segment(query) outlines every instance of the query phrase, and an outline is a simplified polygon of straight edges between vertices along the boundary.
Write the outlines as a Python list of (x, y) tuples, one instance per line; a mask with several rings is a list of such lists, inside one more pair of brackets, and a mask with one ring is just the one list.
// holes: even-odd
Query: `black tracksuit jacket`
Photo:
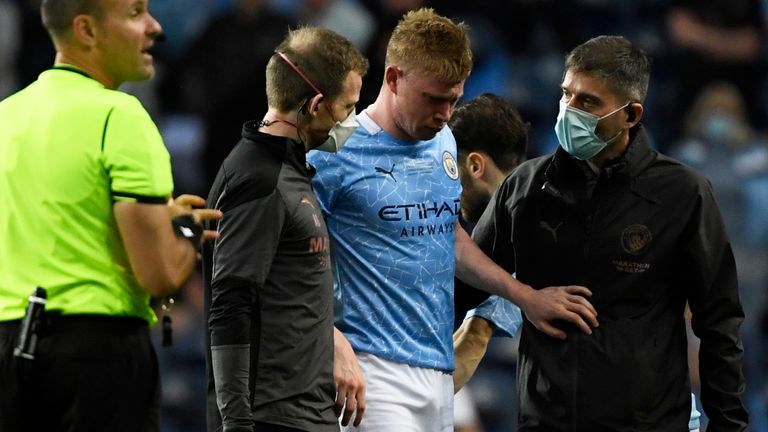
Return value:
[(222, 210), (222, 220), (209, 224), (209, 228), (219, 230), (219, 238), (213, 243), (206, 243), (203, 250), (203, 267), (207, 324), (208, 424), (208, 431), (221, 430), (222, 424), (227, 431), (253, 431), (253, 421), (311, 432), (332, 432), (340, 430), (334, 410), (335, 386), (333, 379), (333, 282), (331, 273), (328, 233), (311, 185), (313, 170), (307, 166), (304, 144), (286, 138), (260, 133), (258, 122), (250, 121), (244, 125), (242, 138), (223, 163), (208, 197), (208, 207)]
[(488, 255), (523, 282), (537, 288), (578, 284), (590, 288), (600, 325), (588, 336), (569, 323), (557, 323), (569, 334), (566, 341), (552, 339), (525, 321), (522, 330), (518, 361), (519, 431), (635, 431), (674, 432), (687, 431), (691, 403), (684, 315), (686, 301), (691, 305), (693, 330), (700, 339), (700, 367), (703, 407), (710, 420), (708, 431), (743, 431), (748, 418), (740, 397), (745, 385), (742, 369), (742, 345), (738, 331), (743, 318), (732, 251), (709, 183), (703, 175), (653, 150), (641, 125), (632, 130), (629, 150), (596, 175), (586, 163), (574, 159), (562, 150), (524, 163), (504, 181), (477, 226), (472, 237)]

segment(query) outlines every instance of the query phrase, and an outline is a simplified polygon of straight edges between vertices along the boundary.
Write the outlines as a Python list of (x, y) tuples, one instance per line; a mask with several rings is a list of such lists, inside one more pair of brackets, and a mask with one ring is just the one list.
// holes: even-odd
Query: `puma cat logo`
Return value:
[(312, 202), (311, 202), (307, 196), (302, 196), (300, 200), (300, 203), (309, 205), (313, 210), (316, 209), (316, 208)]
[(550, 232), (552, 235), (555, 243), (557, 243), (557, 231), (562, 224), (562, 221), (553, 228), (548, 222), (544, 221), (540, 221), (540, 227)]
[(375, 167), (375, 171), (379, 173), (384, 173), (382, 174), (389, 175), (396, 183), (397, 181), (395, 177), (394, 177), (393, 173), (395, 166), (395, 164), (393, 164), (391, 169), (388, 171), (383, 168), (377, 167)]

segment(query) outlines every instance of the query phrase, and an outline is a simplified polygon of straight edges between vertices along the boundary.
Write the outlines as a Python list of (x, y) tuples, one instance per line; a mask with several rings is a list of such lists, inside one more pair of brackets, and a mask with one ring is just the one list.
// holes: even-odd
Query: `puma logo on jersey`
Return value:
[(389, 171), (388, 171), (383, 168), (379, 167), (375, 167), (375, 171), (389, 176), (396, 182), (398, 182), (397, 181), (393, 174), (395, 166), (395, 164), (394, 163)]
[(312, 209), (316, 209), (316, 208), (312, 202), (311, 202), (307, 196), (302, 196), (301, 200), (300, 198), (300, 203), (304, 204), (308, 204)]
[(557, 243), (557, 231), (562, 224), (562, 222), (561, 222), (554, 227), (551, 226), (548, 222), (544, 221), (540, 221), (540, 227), (550, 232), (552, 235), (555, 243)]
[(315, 206), (310, 199), (306, 196), (302, 196), (300, 200), (300, 203), (309, 205), (312, 209), (313, 211), (312, 216), (314, 224), (317, 228), (321, 227), (319, 216), (315, 213), (316, 208)]

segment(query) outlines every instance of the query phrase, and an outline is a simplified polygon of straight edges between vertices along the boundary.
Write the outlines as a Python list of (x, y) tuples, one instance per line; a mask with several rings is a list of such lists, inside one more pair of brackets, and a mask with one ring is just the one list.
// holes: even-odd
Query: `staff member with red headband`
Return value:
[(348, 40), (325, 28), (305, 27), (290, 31), (267, 64), (267, 93), (269, 108), (263, 119), (245, 123), (242, 138), (222, 164), (209, 195), (209, 205), (225, 212), (217, 227), (221, 238), (204, 250), (204, 273), (209, 329), (209, 390), (208, 431), (297, 431), (330, 432), (339, 430), (338, 413), (346, 406), (342, 423), (348, 422), (353, 410), (358, 410), (357, 423), (364, 408), (364, 388), (360, 370), (334, 370), (334, 342), (337, 355), (354, 357), (350, 344), (333, 326), (333, 290), (327, 229), (311, 186), (312, 168), (306, 164), (306, 151), (321, 146), (336, 150), (355, 127), (354, 110), (369, 63)]

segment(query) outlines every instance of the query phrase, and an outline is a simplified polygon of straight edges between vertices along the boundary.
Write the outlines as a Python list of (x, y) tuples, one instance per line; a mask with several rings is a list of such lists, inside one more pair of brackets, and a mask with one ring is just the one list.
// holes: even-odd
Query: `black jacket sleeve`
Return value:
[[(249, 389), (251, 341), (251, 329), (259, 325), (252, 322), (253, 311), (258, 308), (258, 292), (263, 286), (276, 252), (282, 227), (286, 217), (285, 207), (277, 190), (268, 195), (244, 201), (234, 193), (227, 198), (226, 191), (219, 204), (225, 213), (218, 226), (219, 237), (214, 246), (212, 263), (211, 300), (209, 319), (212, 370), (215, 382), (216, 402), (222, 417), (224, 432), (250, 431), (252, 427), (251, 395)], [(235, 206), (228, 205), (228, 200), (238, 200)]]
[(692, 316), (692, 329), (701, 340), (699, 351), (699, 363), (703, 408), (709, 418), (708, 432), (728, 431), (732, 432), (746, 430), (748, 416), (741, 398), (746, 384), (742, 369), (743, 348), (739, 331), (744, 315), (740, 302), (735, 261), (720, 213), (708, 182), (701, 180), (696, 206), (683, 237), (683, 270), (689, 272), (685, 279)]

